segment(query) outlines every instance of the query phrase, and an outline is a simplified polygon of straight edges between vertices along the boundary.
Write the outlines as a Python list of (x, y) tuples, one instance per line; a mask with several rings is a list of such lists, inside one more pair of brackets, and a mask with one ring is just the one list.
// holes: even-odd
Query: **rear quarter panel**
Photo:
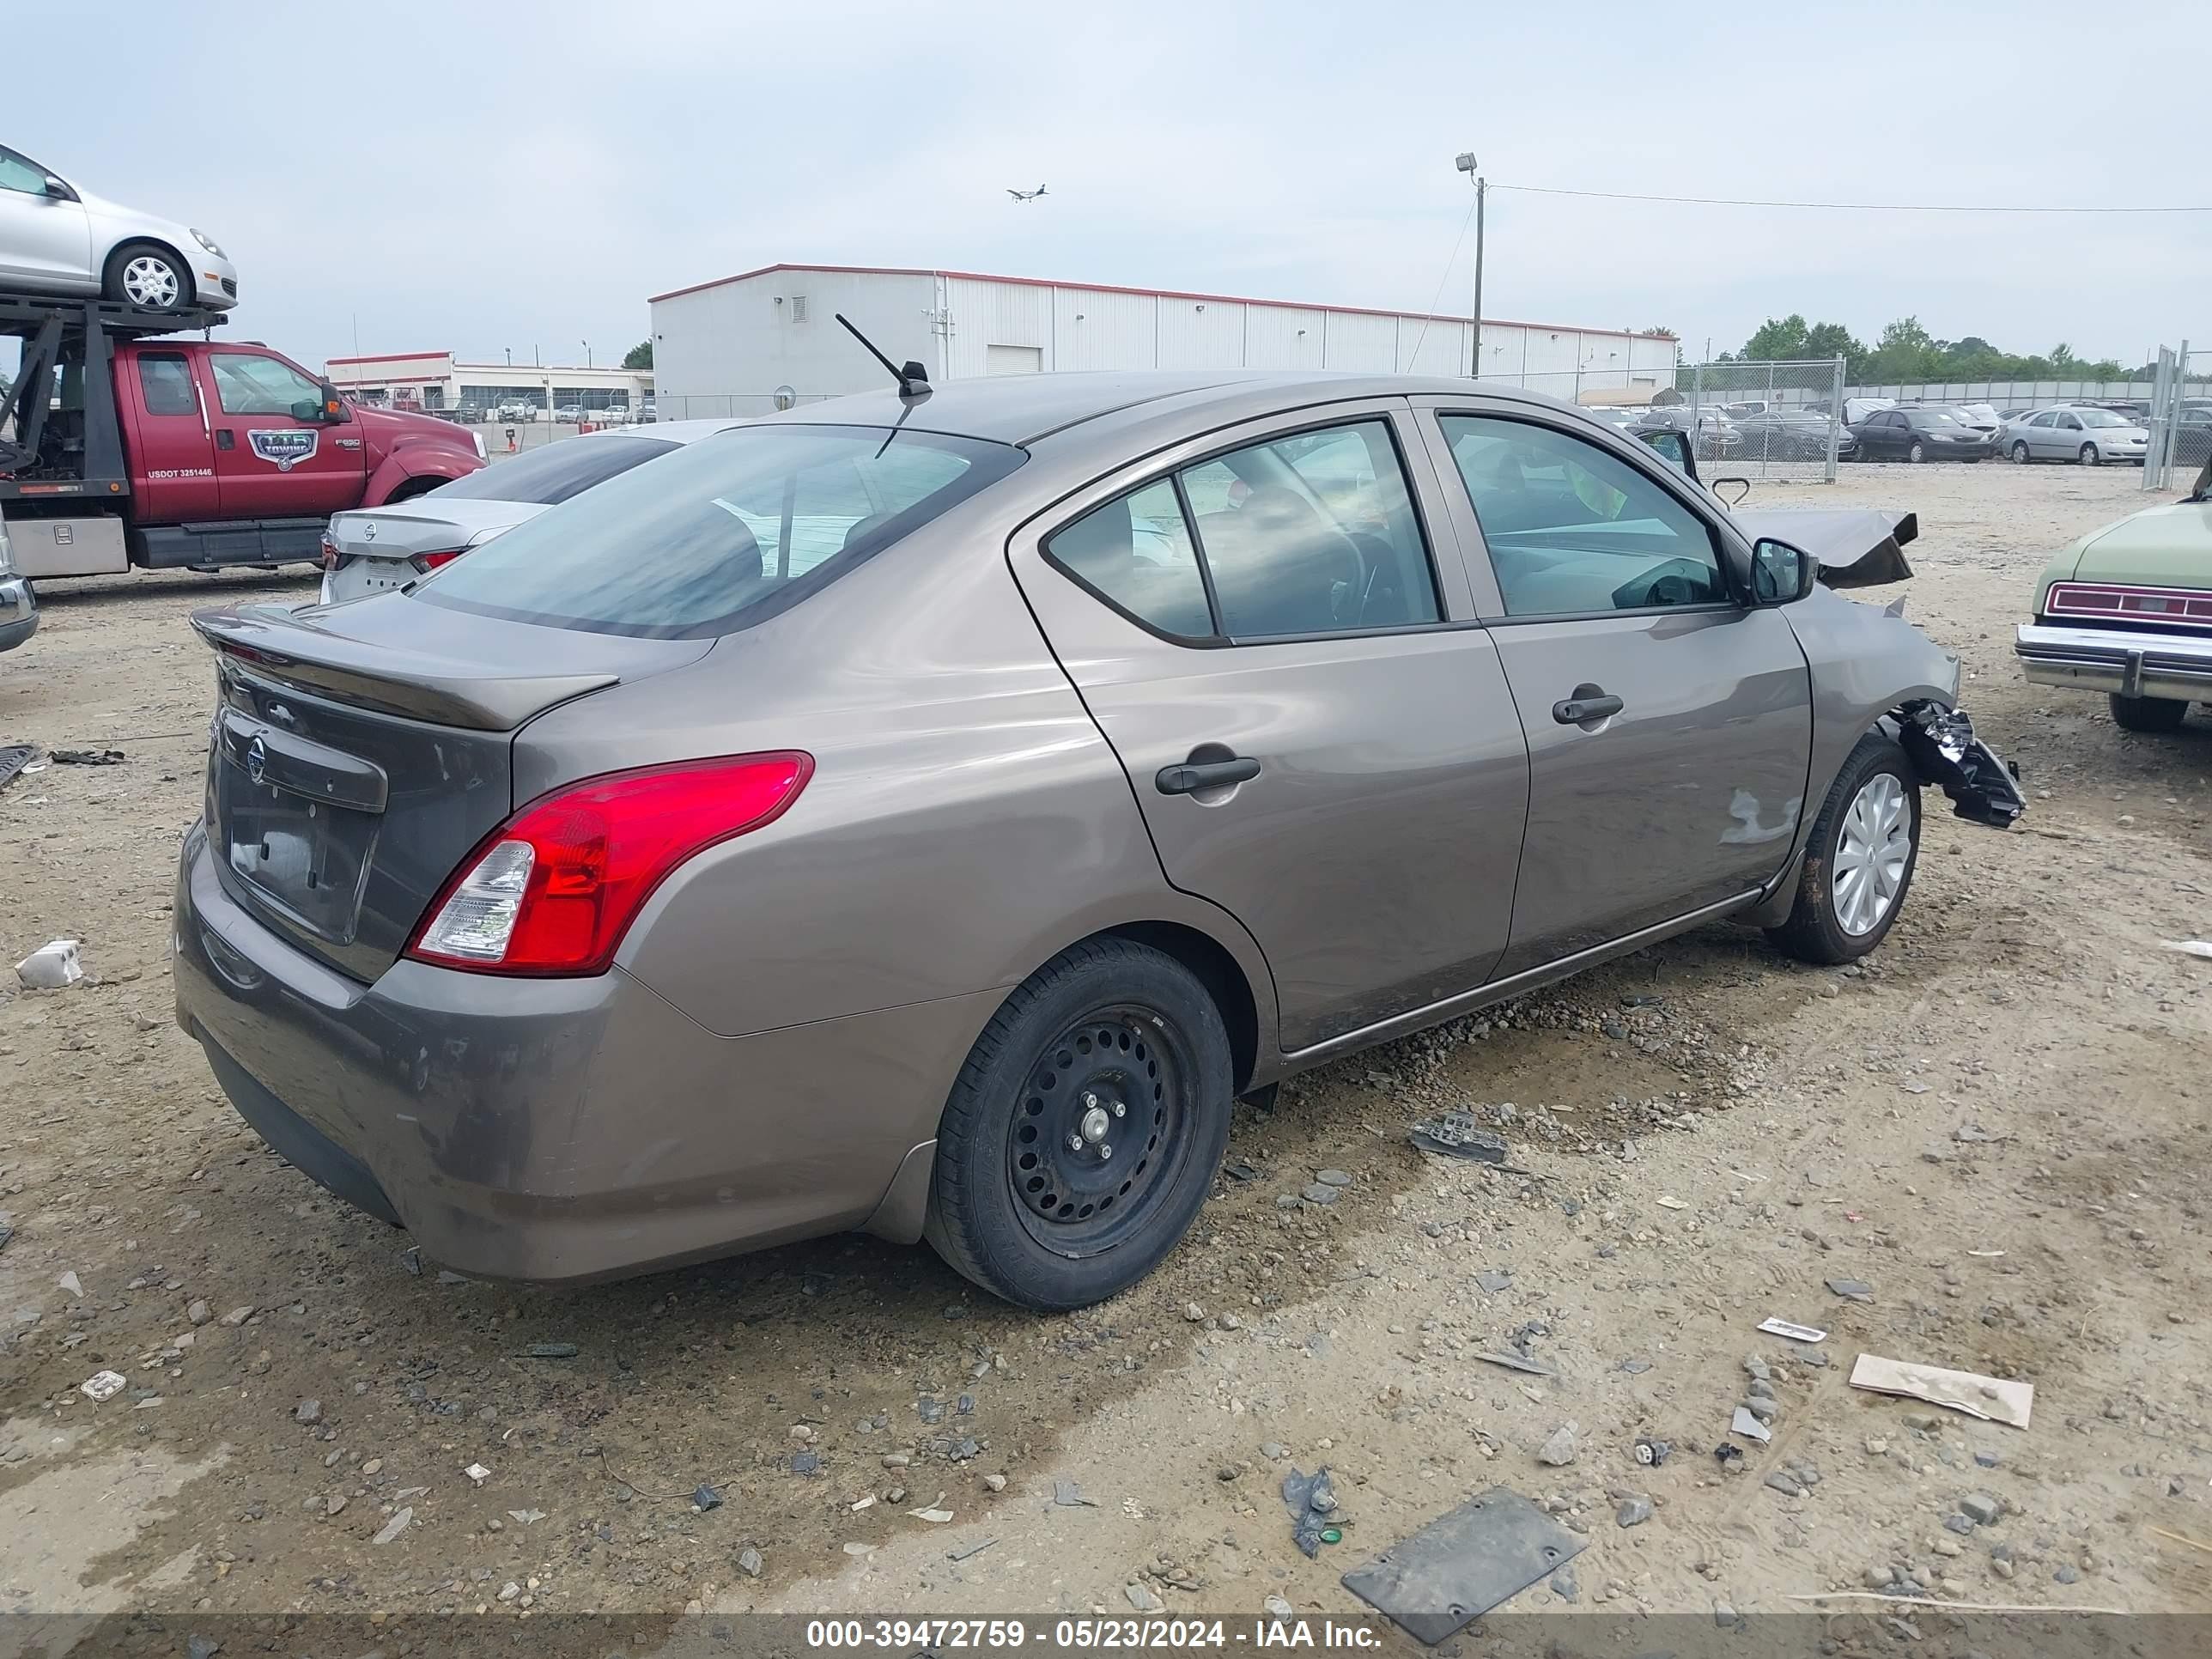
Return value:
[[(540, 717), (516, 741), (519, 799), (578, 777), (670, 759), (796, 748), (812, 753), (817, 769), (798, 803), (768, 828), (711, 849), (682, 867), (648, 902), (617, 959), (622, 966), (713, 1032), (733, 1036), (1012, 987), (1069, 944), (1118, 924), (1164, 921), (1195, 927), (1224, 946), (1243, 970), (1267, 1033), (1275, 1030), (1271, 981), (1256, 946), (1227, 914), (1168, 886), (1122, 770), (1023, 605), (1002, 553), (1006, 524), (980, 497), (777, 617), (724, 639), (696, 666), (594, 695)], [(912, 1103), (918, 1140), (933, 1132), (950, 1073)], [(972, 1017), (978, 1031), (998, 1000), (984, 997)]]

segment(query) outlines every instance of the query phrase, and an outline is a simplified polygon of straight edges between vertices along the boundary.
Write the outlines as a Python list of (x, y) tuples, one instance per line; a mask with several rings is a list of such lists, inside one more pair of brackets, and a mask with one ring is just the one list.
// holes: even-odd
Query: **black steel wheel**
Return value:
[(1071, 948), (1015, 990), (979, 1038), (954, 1087), (940, 1126), (926, 1236), (954, 1269), (1011, 1302), (1041, 1311), (1079, 1308), (1111, 1295), (1147, 1273), (1178, 1243), (1202, 1204), (1226, 1144), (1234, 1084), (1226, 1028), (1203, 983), (1178, 961), (1146, 945), (1111, 938)]

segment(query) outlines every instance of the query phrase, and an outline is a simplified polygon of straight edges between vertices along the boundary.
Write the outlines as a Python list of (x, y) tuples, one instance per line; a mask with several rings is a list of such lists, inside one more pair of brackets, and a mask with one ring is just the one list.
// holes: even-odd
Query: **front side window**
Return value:
[(137, 360), (146, 410), (152, 416), (190, 416), (198, 412), (198, 402), (189, 365), (183, 354), (170, 352), (142, 352)]
[(732, 632), (805, 597), (1022, 464), (1025, 454), (1012, 446), (934, 434), (873, 428), (790, 424), (738, 428), (681, 448), (649, 467), (638, 466), (543, 513), (442, 568), (412, 591), (421, 601), (534, 624), (647, 637), (699, 639)]
[(2080, 419), (2071, 413), (2061, 415), (2057, 423), (2061, 428), (2070, 430), (2080, 430), (2081, 424)]
[(274, 358), (251, 354), (218, 351), (209, 355), (222, 410), (228, 415), (291, 415), (295, 404), (304, 401), (320, 406), (320, 386), (289, 365)]
[(46, 173), (45, 170), (17, 153), (0, 148), (0, 189), (37, 196), (45, 196)]
[(1547, 617), (1726, 603), (1730, 599), (1709, 527), (1654, 478), (1580, 438), (1533, 423), (1449, 414), (1439, 420), (1474, 507), (1509, 617)]

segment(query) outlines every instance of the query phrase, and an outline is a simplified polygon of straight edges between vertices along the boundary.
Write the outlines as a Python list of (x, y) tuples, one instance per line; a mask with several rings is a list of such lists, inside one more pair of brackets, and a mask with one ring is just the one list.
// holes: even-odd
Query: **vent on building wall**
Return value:
[(801, 295), (791, 295), (790, 310), (791, 320), (795, 324), (807, 321), (808, 306), (807, 296)]

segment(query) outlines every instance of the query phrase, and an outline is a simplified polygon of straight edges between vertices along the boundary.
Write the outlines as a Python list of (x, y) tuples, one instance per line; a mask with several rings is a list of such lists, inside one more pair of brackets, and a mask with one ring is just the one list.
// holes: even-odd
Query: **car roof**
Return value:
[[(903, 420), (913, 428), (1024, 447), (1109, 415), (1172, 401), (1176, 413), (1188, 416), (1213, 405), (1334, 401), (1360, 398), (1469, 391), (1469, 380), (1448, 377), (1225, 369), (1212, 371), (1086, 371), (995, 376), (951, 381), (909, 403), (890, 388), (836, 398), (757, 419), (757, 423), (842, 424), (889, 427)], [(1482, 392), (1522, 396), (1517, 390), (1485, 386)]]

